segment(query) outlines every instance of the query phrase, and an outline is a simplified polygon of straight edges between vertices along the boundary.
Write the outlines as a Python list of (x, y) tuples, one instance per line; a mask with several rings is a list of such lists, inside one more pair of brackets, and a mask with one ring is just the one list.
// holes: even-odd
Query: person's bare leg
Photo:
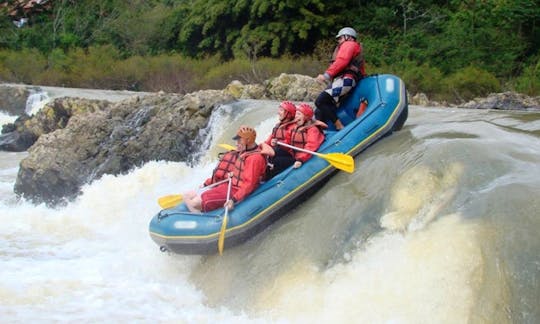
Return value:
[(200, 213), (202, 208), (202, 201), (200, 195), (195, 191), (190, 191), (184, 194), (184, 201), (188, 209), (192, 212)]

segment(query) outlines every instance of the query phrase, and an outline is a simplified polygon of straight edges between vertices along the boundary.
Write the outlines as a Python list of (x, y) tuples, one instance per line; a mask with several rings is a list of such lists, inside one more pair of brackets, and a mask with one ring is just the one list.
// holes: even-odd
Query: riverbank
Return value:
[[(55, 87), (5, 83), (0, 85), (0, 110), (19, 117), (28, 109), (29, 99), (37, 93), (46, 93), (49, 100), (60, 97), (74, 97), (86, 99), (96, 99), (117, 102), (136, 96), (142, 97), (153, 93), (122, 90), (109, 90)], [(237, 99), (278, 100), (284, 100), (313, 102), (322, 88), (312, 77), (298, 74), (283, 74), (277, 77), (267, 80), (261, 84), (245, 84), (239, 81), (234, 81), (228, 84), (223, 90)], [(426, 107), (446, 107), (476, 109), (521, 110), (526, 111), (540, 111), (540, 96), (534, 97), (515, 92), (492, 93), (485, 97), (481, 97), (461, 103), (440, 102), (432, 100), (424, 93), (411, 93), (407, 92), (408, 104)]]

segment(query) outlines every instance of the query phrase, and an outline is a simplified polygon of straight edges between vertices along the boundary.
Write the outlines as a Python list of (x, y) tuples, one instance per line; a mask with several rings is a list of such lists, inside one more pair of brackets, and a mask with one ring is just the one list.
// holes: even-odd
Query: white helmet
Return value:
[(356, 39), (357, 38), (357, 34), (355, 30), (353, 28), (349, 27), (345, 27), (341, 29), (336, 36), (336, 38), (338, 38), (344, 35), (347, 35), (352, 37)]

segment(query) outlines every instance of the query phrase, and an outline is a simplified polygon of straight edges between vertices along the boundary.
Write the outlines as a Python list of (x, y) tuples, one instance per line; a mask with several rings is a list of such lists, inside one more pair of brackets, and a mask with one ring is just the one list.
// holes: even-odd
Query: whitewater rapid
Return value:
[(158, 210), (157, 197), (196, 187), (210, 174), (220, 150), (217, 144), (228, 143), (240, 123), (256, 126), (259, 141), (265, 139), (275, 121), (277, 101), (243, 101), (222, 108), (212, 117), (210, 148), (195, 166), (175, 162), (153, 161), (124, 175), (104, 177), (84, 187), (82, 195), (65, 207), (53, 208), (17, 200), (12, 191), (20, 161), (26, 153), (0, 153), (0, 320), (11, 323), (44, 322), (164, 322), (193, 323), (217, 321), (228, 323), (267, 322), (298, 323), (328, 322), (345, 323), (503, 323), (540, 321), (539, 299), (540, 231), (540, 114), (526, 113), (410, 107), (410, 116), (403, 130), (381, 140), (356, 157), (356, 170), (352, 175), (339, 173), (305, 203), (293, 209), (269, 228), (241, 246), (226, 250), (223, 257), (184, 256), (162, 253), (148, 236), (148, 222)]

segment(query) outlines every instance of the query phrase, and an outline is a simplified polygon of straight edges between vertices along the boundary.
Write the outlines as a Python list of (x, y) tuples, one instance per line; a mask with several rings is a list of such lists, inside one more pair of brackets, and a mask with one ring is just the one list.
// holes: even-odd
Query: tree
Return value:
[(265, 0), (256, 0), (252, 1), (242, 0), (235, 2), (224, 0), (195, 0), (180, 30), (178, 40), (180, 50), (187, 55), (200, 57), (208, 54), (219, 53), (225, 60), (233, 57), (254, 56), (268, 56), (277, 57), (286, 53), (297, 54), (310, 53), (316, 45), (317, 40), (328, 35), (330, 30), (334, 31), (339, 11), (344, 7), (340, 5), (327, 6), (325, 2), (320, 0), (314, 1), (305, 0), (297, 1)]
[(467, 67), (471, 64), (498, 75), (510, 75), (518, 68), (517, 59), (524, 50), (524, 40), (518, 35), (505, 23), (504, 11), (493, 9), (503, 2), (497, 0), (471, 0), (467, 1), (455, 1), (456, 9), (451, 15), (443, 33), (436, 42), (438, 48), (447, 55), (430, 56), (446, 73)]

